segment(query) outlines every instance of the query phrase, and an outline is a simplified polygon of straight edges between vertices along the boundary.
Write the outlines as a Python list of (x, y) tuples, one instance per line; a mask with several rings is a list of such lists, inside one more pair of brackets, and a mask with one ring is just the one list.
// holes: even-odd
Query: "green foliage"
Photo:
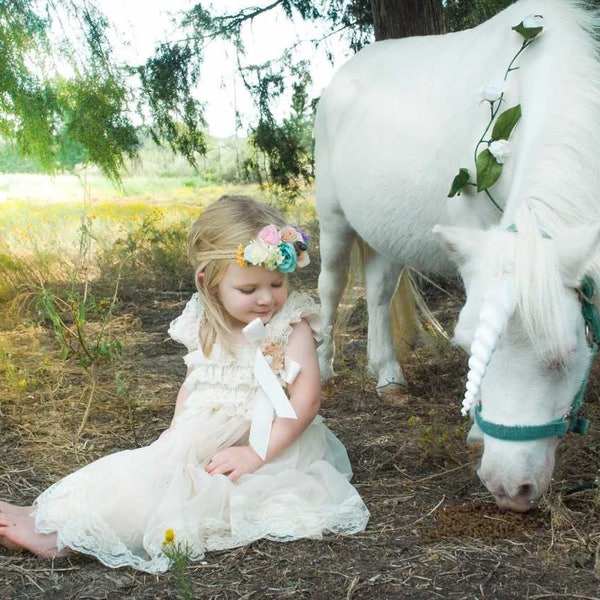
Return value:
[(26, 383), (19, 385), (20, 381), (24, 381), (20, 376), (19, 370), (15, 365), (10, 354), (4, 350), (2, 346), (0, 346), (0, 374), (10, 389), (16, 391), (20, 388), (26, 387)]
[[(287, 61), (279, 65), (281, 71), (275, 72), (271, 64), (253, 70), (257, 79), (255, 86), (249, 86), (254, 96), (258, 98), (260, 117), (258, 125), (252, 129), (249, 141), (256, 151), (246, 162), (246, 168), (256, 176), (259, 182), (267, 182), (275, 187), (287, 190), (293, 195), (299, 192), (301, 185), (311, 180), (313, 175), (312, 160), (312, 108), (308, 102), (307, 89), (311, 82), (308, 65), (304, 62), (293, 64), (288, 56)], [(291, 82), (292, 89), (291, 104), (291, 115), (279, 124), (271, 111), (272, 100), (285, 92), (283, 81)], [(261, 162), (262, 155), (266, 158), (266, 162)]]
[(508, 6), (514, 3), (515, 0), (446, 0), (444, 10), (444, 14), (446, 26), (446, 31), (451, 32), (459, 31), (474, 27), (493, 16)]
[(79, 162), (88, 162), (99, 166), (109, 178), (116, 181), (120, 179), (120, 171), (124, 166), (124, 155), (134, 158), (140, 144), (136, 130), (126, 117), (126, 106), (125, 89), (119, 82), (110, 76), (106, 77), (93, 75), (86, 78), (75, 78), (61, 83), (60, 90), (63, 126), (58, 137), (57, 159), (61, 159), (61, 166), (72, 169)]
[[(139, 143), (128, 116), (126, 103), (127, 87), (111, 68), (110, 51), (103, 33), (108, 24), (101, 14), (90, 5), (81, 6), (65, 1), (49, 4), (46, 11), (35, 12), (41, 8), (31, 0), (15, 0), (0, 3), (0, 122), (0, 137), (14, 144), (22, 155), (37, 158), (45, 171), (53, 172), (63, 168), (71, 168), (79, 162), (90, 162), (99, 166), (109, 178), (118, 180), (124, 155), (134, 155)], [(63, 39), (52, 47), (49, 37), (50, 27), (60, 17), (73, 18), (81, 28), (86, 45), (84, 49), (76, 50)], [(61, 61), (72, 66), (75, 75), (68, 80), (53, 74), (54, 64)]]
[(81, 366), (87, 369), (100, 362), (110, 362), (121, 356), (122, 348), (120, 341), (111, 337), (107, 330), (108, 326), (118, 302), (118, 292), (120, 281), (120, 272), (112, 283), (114, 290), (111, 298), (98, 300), (90, 291), (88, 269), (92, 254), (92, 247), (96, 240), (91, 229), (92, 220), (85, 212), (82, 217), (79, 234), (78, 264), (71, 272), (71, 285), (66, 294), (53, 293), (43, 281), (36, 299), (38, 317), (51, 326), (61, 351), (62, 360), (73, 358)]
[(460, 168), (458, 173), (455, 177), (451, 185), (451, 188), (448, 194), (448, 197), (453, 197), (460, 194), (465, 187), (470, 184), (470, 174), (467, 168)]
[(238, 50), (243, 51), (244, 47), (241, 35), (244, 24), (249, 24), (263, 13), (280, 8), (288, 19), (292, 20), (296, 18), (306, 21), (323, 22), (327, 24), (326, 38), (332, 30), (343, 34), (351, 49), (357, 51), (372, 40), (373, 19), (370, 0), (293, 0), (276, 0), (263, 7), (255, 6), (243, 8), (234, 13), (211, 12), (198, 3), (186, 13), (181, 25), (191, 29), (196, 38), (203, 39), (223, 38), (232, 41)]
[(517, 32), (521, 34), (525, 39), (533, 39), (541, 32), (543, 28), (541, 27), (527, 28), (523, 26), (523, 22), (518, 25), (513, 27), (512, 29)]
[[(248, 183), (257, 181), (255, 172), (244, 168), (249, 155), (248, 139), (239, 137), (219, 138), (207, 137), (206, 142), (206, 154), (197, 158), (197, 168), (192, 167), (184, 157), (176, 154), (169, 148), (155, 143), (143, 130), (139, 134), (141, 142), (136, 158), (127, 167), (127, 173), (122, 176), (122, 185), (129, 188), (133, 179), (143, 175), (148, 178), (146, 182), (156, 192), (156, 180), (150, 182), (151, 178), (168, 178), (178, 177), (187, 178), (187, 185), (194, 189), (207, 185), (225, 183)], [(44, 169), (39, 160), (33, 157), (23, 157), (14, 144), (0, 144), (0, 173), (43, 173)], [(72, 169), (85, 160), (81, 144), (66, 141), (61, 149), (60, 163)]]
[(0, 144), (0, 173), (39, 173), (43, 171), (42, 165), (37, 157), (24, 157), (18, 150), (14, 144)]
[[(487, 147), (476, 156), (476, 184), (478, 192), (487, 190), (495, 184), (499, 178), (503, 170), (503, 166), (493, 155)], [(488, 145), (495, 141), (508, 139), (521, 117), (521, 108), (519, 104), (506, 110), (498, 116), (493, 128)], [(492, 114), (493, 119), (500, 105), (499, 101)], [(461, 169), (462, 172), (467, 170)]]
[(167, 529), (165, 533), (165, 538), (162, 545), (163, 552), (170, 562), (170, 566), (175, 571), (179, 596), (184, 600), (193, 600), (194, 596), (190, 579), (186, 569), (192, 557), (192, 549), (187, 541), (183, 542), (176, 541), (175, 532), (171, 529)]
[[(301, 185), (311, 180), (313, 175), (312, 156), (312, 128), (315, 99), (309, 100), (308, 90), (311, 83), (310, 66), (306, 61), (294, 62), (291, 50), (263, 65), (244, 65), (243, 27), (266, 11), (280, 8), (288, 19), (329, 22), (328, 31), (344, 32), (351, 49), (358, 50), (372, 39), (372, 17), (370, 0), (356, 0), (349, 2), (342, 0), (311, 2), (304, 0), (278, 0), (264, 7), (248, 7), (231, 14), (210, 12), (198, 4), (186, 13), (183, 23), (188, 32), (188, 40), (203, 40), (219, 38), (230, 40), (236, 49), (243, 82), (255, 101), (259, 114), (258, 122), (250, 127), (249, 141), (252, 151), (243, 165), (248, 176), (293, 199)], [(289, 103), (290, 114), (280, 119), (275, 117), (274, 105), (281, 101)], [(319, 46), (319, 40), (314, 40), (315, 47)]]
[(144, 101), (149, 107), (153, 121), (149, 128), (150, 134), (156, 143), (160, 144), (165, 139), (173, 150), (182, 154), (192, 165), (197, 166), (197, 154), (206, 154), (206, 141), (203, 129), (206, 125), (203, 115), (203, 107), (192, 95), (193, 88), (198, 81), (200, 56), (195, 53), (199, 51), (192, 43), (176, 43), (171, 45), (162, 44), (144, 66), (138, 68), (141, 82)]
[(163, 213), (159, 210), (155, 210), (143, 217), (140, 224), (130, 229), (124, 237), (117, 239), (113, 247), (107, 253), (103, 260), (105, 273), (109, 278), (118, 274), (126, 280), (143, 281), (145, 286), (162, 289), (177, 290), (188, 287), (192, 278), (186, 255), (186, 246), (188, 223), (178, 223), (164, 226), (163, 221)]
[(499, 178), (502, 172), (503, 165), (498, 162), (487, 148), (478, 154), (476, 160), (477, 182), (477, 190), (478, 192), (489, 189)]
[[(110, 362), (121, 356), (122, 346), (119, 340), (110, 338), (106, 333), (106, 326), (116, 305), (116, 298), (111, 302), (97, 302), (94, 296), (84, 294), (75, 290), (70, 291), (65, 299), (53, 293), (44, 286), (39, 293), (37, 304), (38, 314), (44, 322), (51, 326), (61, 351), (62, 360), (75, 359), (77, 363), (86, 368), (99, 362)], [(92, 329), (89, 320), (92, 315), (100, 321), (100, 326)]]
[(428, 413), (426, 419), (413, 415), (408, 418), (408, 425), (413, 429), (416, 443), (422, 452), (422, 461), (440, 462), (444, 464), (457, 461), (457, 457), (461, 456), (461, 451), (464, 445), (465, 430), (463, 426), (449, 424), (446, 416), (437, 414), (432, 408)]
[(521, 108), (520, 104), (506, 110), (499, 115), (494, 125), (491, 136), (491, 140), (499, 140), (503, 139), (508, 140), (514, 128), (517, 124), (521, 117)]

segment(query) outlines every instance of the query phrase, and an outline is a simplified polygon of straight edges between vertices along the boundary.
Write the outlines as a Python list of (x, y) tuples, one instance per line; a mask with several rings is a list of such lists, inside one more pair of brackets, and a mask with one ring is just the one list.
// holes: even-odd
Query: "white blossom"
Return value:
[(482, 100), (493, 102), (497, 101), (504, 92), (506, 87), (506, 82), (503, 80), (494, 80), (489, 82), (479, 90), (479, 94)]
[(523, 28), (529, 29), (544, 28), (544, 19), (542, 15), (530, 15), (523, 19)]
[(511, 144), (506, 140), (497, 140), (492, 142), (489, 146), (489, 150), (499, 164), (503, 164), (508, 157), (510, 156), (511, 152)]
[(249, 263), (253, 265), (260, 265), (266, 260), (270, 252), (270, 248), (261, 240), (255, 239), (244, 248), (244, 259)]

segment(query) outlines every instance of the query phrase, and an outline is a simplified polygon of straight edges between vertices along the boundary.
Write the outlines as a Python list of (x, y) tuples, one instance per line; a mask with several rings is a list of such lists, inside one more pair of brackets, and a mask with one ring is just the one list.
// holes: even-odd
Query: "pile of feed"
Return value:
[(435, 516), (436, 522), (434, 526), (424, 531), (427, 541), (488, 539), (510, 539), (522, 534), (535, 531), (544, 526), (545, 521), (541, 509), (534, 509), (526, 513), (518, 513), (503, 511), (491, 504), (486, 504), (479, 502), (471, 502), (462, 504), (448, 506), (438, 511)]

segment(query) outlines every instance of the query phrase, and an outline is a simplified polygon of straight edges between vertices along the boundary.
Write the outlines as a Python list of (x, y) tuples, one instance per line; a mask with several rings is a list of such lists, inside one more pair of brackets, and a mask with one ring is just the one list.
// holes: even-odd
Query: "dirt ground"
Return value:
[[(186, 569), (195, 599), (303, 598), (320, 600), (357, 599), (485, 599), (600, 598), (600, 493), (597, 488), (600, 447), (600, 366), (594, 368), (585, 408), (593, 423), (588, 437), (570, 435), (560, 448), (552, 488), (535, 509), (525, 515), (500, 512), (475, 474), (476, 459), (464, 445), (468, 426), (459, 409), (466, 367), (465, 354), (443, 341), (416, 349), (403, 360), (409, 386), (404, 394), (380, 399), (374, 392), (374, 381), (366, 372), (366, 332), (364, 303), (359, 301), (341, 340), (336, 361), (337, 378), (323, 390), (322, 415), (346, 446), (354, 469), (354, 482), (372, 513), (366, 532), (350, 537), (327, 537), (281, 544), (262, 540), (243, 548), (207, 554), (205, 560)], [(146, 290), (122, 299), (113, 324), (125, 346), (122, 360), (99, 369), (89, 418), (79, 437), (77, 433), (90, 397), (89, 385), (81, 368), (67, 363), (57, 372), (47, 369), (45, 383), (16, 403), (1, 400), (1, 429), (0, 498), (28, 504), (50, 483), (77, 467), (110, 452), (151, 443), (170, 421), (175, 395), (184, 375), (183, 348), (167, 339), (168, 322), (180, 313), (190, 293)], [(0, 550), (0, 599), (151, 600), (183, 597), (174, 572), (154, 577), (128, 568), (111, 569), (86, 556), (74, 556), (50, 561)], [(54, 353), (51, 333), (39, 327), (0, 332), (16, 358), (34, 369), (41, 352)], [(460, 307), (460, 292), (443, 293), (430, 286), (426, 290), (431, 307), (450, 329)], [(127, 392), (115, 394), (115, 374), (126, 383)], [(314, 272), (303, 285), (314, 292)]]

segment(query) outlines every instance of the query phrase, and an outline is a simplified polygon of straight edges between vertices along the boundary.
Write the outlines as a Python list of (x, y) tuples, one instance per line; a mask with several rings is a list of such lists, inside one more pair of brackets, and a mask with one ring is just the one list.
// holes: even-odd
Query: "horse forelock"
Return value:
[(571, 329), (573, 321), (568, 312), (568, 298), (565, 286), (564, 275), (561, 271), (556, 242), (546, 235), (529, 203), (524, 203), (518, 212), (515, 223), (517, 231), (514, 238), (514, 274), (518, 303), (518, 313), (525, 332), (537, 354), (549, 363), (568, 364), (575, 343), (575, 332)]

